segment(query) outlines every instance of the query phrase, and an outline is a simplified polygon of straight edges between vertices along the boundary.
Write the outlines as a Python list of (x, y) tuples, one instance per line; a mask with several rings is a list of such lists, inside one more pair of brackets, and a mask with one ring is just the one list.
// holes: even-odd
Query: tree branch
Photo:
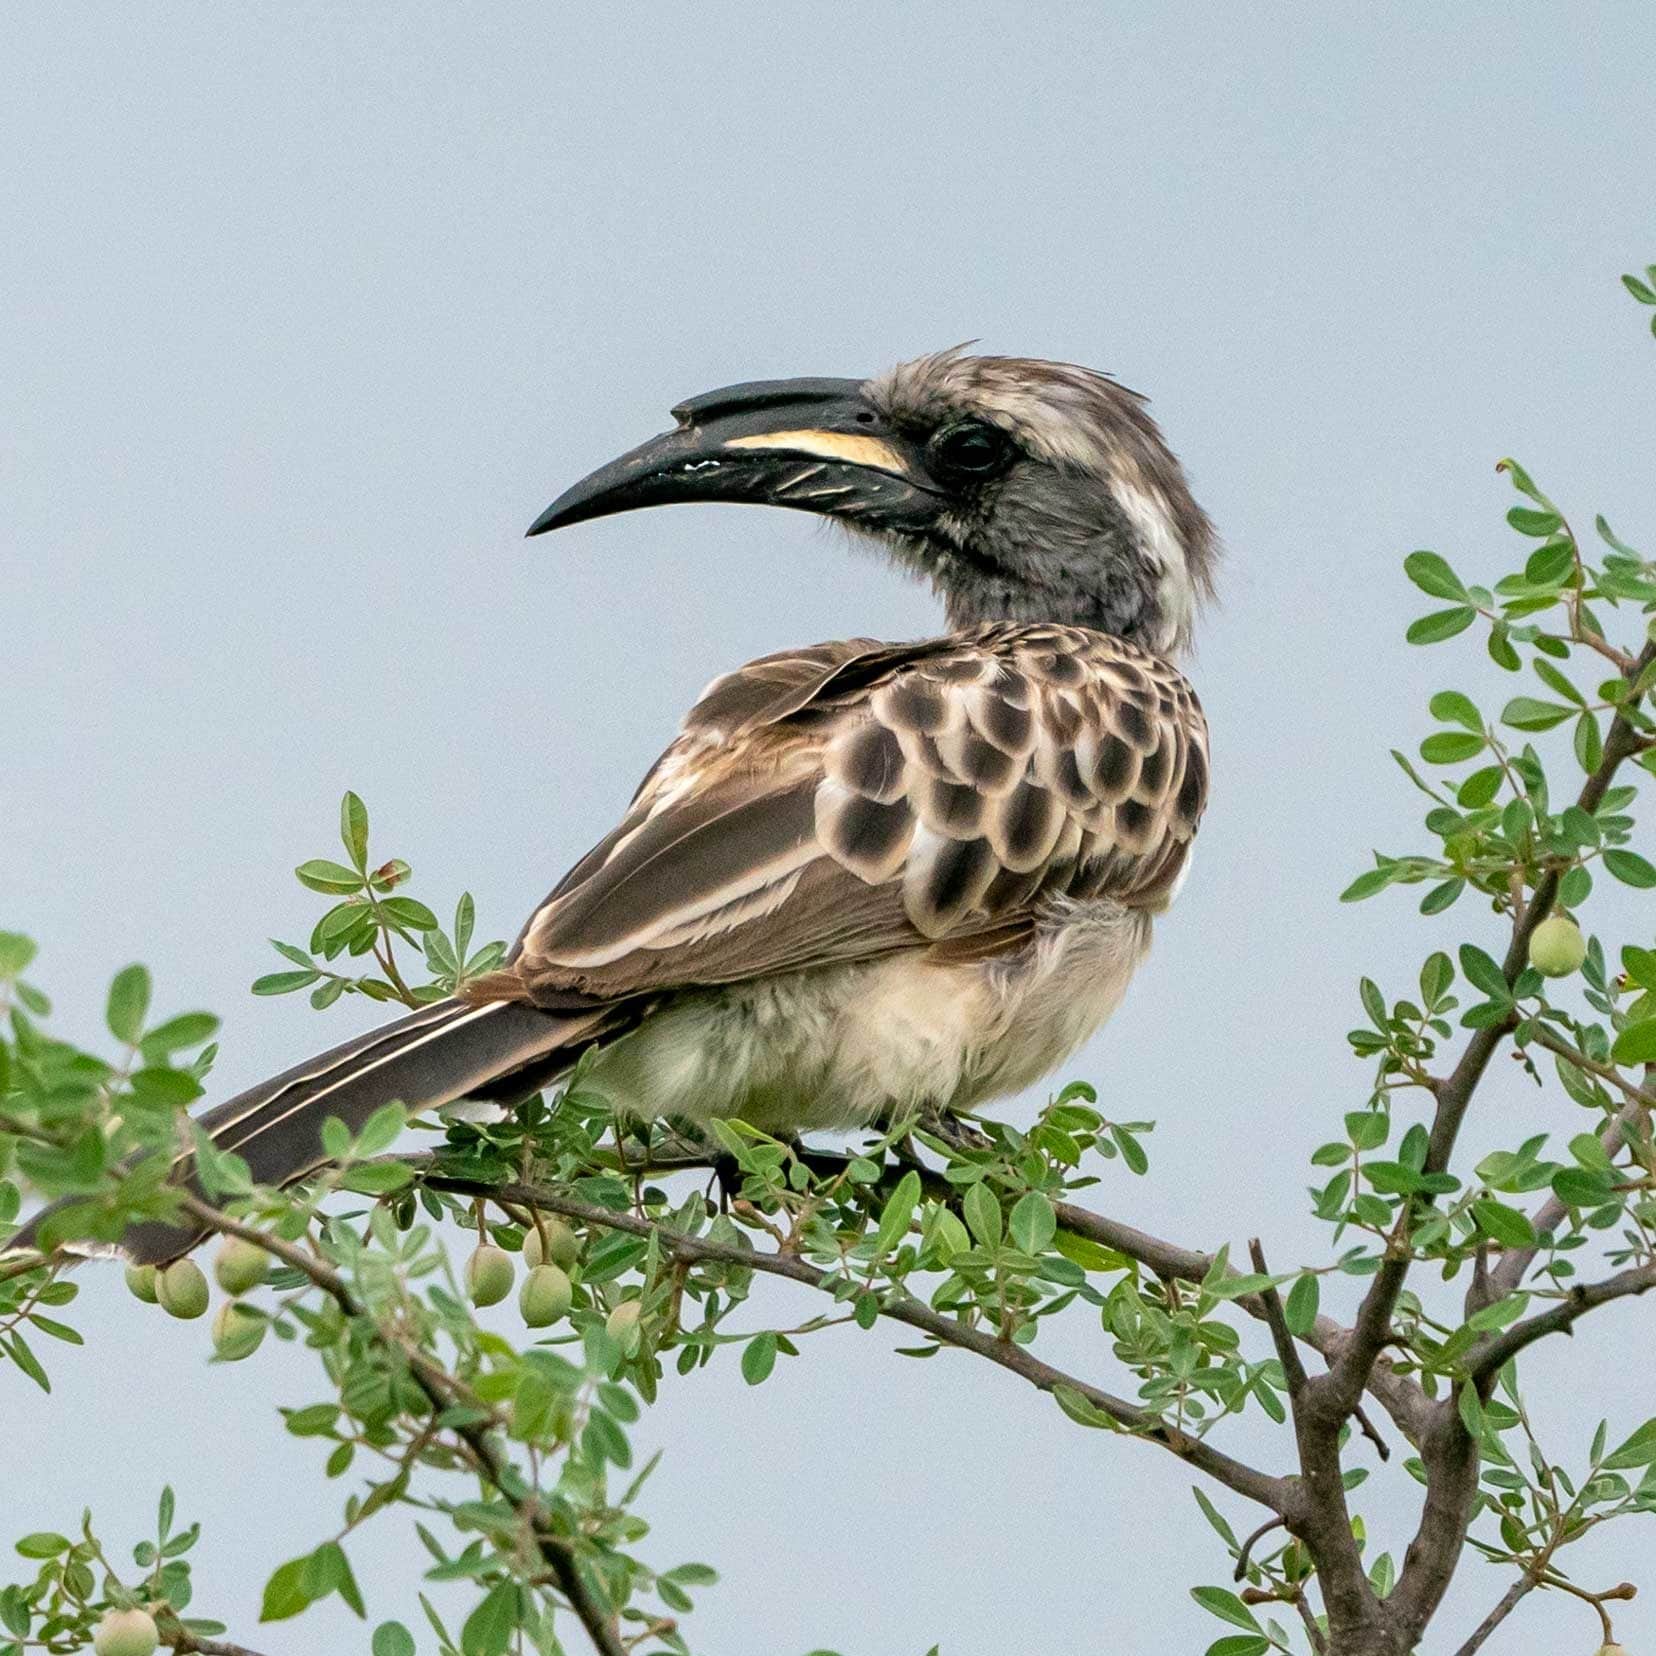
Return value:
[(1572, 1047), (1556, 1039), (1547, 1029), (1538, 1026), (1528, 1038), (1531, 1043), (1539, 1045), (1578, 1068), (1603, 1080), (1620, 1090), (1628, 1100), (1649, 1109), (1656, 1108), (1656, 1093), (1631, 1082), (1612, 1065), (1601, 1063)]
[[(1070, 1389), (1133, 1435), (1160, 1446), (1238, 1494), (1280, 1513), (1289, 1497), (1287, 1481), (1260, 1472), (1200, 1440), (1165, 1424), (1154, 1414), (1036, 1358), (1024, 1348), (943, 1315), (906, 1293), (895, 1293), (881, 1301), (880, 1315), (922, 1331), (937, 1341), (982, 1356), (1048, 1393), (1059, 1387)], [(422, 1172), (423, 1181), (433, 1189), (469, 1196), (483, 1196), (646, 1238), (654, 1237), (676, 1259), (731, 1264), (831, 1292), (830, 1274), (794, 1255), (761, 1252), (751, 1247), (684, 1235), (628, 1212), (619, 1212), (548, 1187), (518, 1183), (497, 1184)]]
[[(1511, 1250), (1504, 1254), (1499, 1264), (1490, 1275), (1488, 1301), (1493, 1303), (1517, 1288), (1542, 1247), (1569, 1215), (1570, 1207), (1556, 1197), (1550, 1197), (1530, 1220), (1538, 1240), (1535, 1245)], [(1599, 1141), (1607, 1156), (1613, 1158), (1625, 1146), (1628, 1131), (1645, 1112), (1646, 1106), (1642, 1099), (1630, 1099), (1620, 1111), (1606, 1123), (1599, 1133)]]
[(1527, 1571), (1516, 1580), (1469, 1637), (1457, 1649), (1454, 1656), (1473, 1656), (1519, 1603), (1525, 1597), (1536, 1587), (1537, 1582), (1532, 1574)]
[[(1441, 1602), (1458, 1563), (1477, 1493), (1479, 1451), (1451, 1398), (1435, 1407), (1436, 1417), (1420, 1448), (1427, 1475), (1427, 1494), (1419, 1524), (1388, 1605), (1405, 1636), (1405, 1648), (1413, 1648)], [(1424, 1170), (1433, 1174), (1447, 1169), (1465, 1113), (1507, 1026), (1499, 1024), (1476, 1030), (1450, 1077), (1439, 1088)], [(1620, 765), (1637, 751), (1640, 738), (1628, 718), (1638, 699), (1632, 696), (1618, 710), (1606, 736), (1599, 763), (1585, 781), (1575, 803), (1590, 815), (1600, 805)], [(1510, 986), (1527, 963), (1529, 936), (1553, 910), (1562, 874), (1553, 867), (1539, 876), (1531, 900), (1515, 918), (1512, 940), (1501, 965), (1504, 978)], [(1387, 1325), (1409, 1264), (1406, 1260), (1389, 1276), (1383, 1267), (1367, 1297), (1381, 1301), (1373, 1320)], [(1623, 677), (1632, 686), (1656, 658), (1656, 637), (1647, 642)], [(1495, 1370), (1491, 1367), (1478, 1378), (1482, 1394), (1486, 1394)]]
[[(1061, 1228), (1136, 1259), (1163, 1279), (1200, 1283), (1211, 1273), (1215, 1256), (1170, 1243), (1112, 1218), (1067, 1202), (1053, 1204)], [(1382, 1356), (1370, 1364), (1365, 1385), (1408, 1441), (1417, 1446), (1430, 1420), (1431, 1402), (1422, 1388), (1413, 1379), (1397, 1373)], [(1320, 1355), (1330, 1367), (1337, 1365), (1348, 1350), (1354, 1332), (1327, 1315), (1319, 1315), (1299, 1340)], [(1239, 1295), (1233, 1303), (1255, 1319), (1268, 1322), (1265, 1302), (1260, 1294)]]
[(1621, 1298), (1643, 1294), (1656, 1287), (1656, 1263), (1628, 1269), (1598, 1283), (1573, 1285), (1561, 1301), (1492, 1335), (1474, 1348), (1467, 1361), (1474, 1382), (1492, 1378), (1505, 1364), (1531, 1343), (1552, 1333), (1569, 1332), (1580, 1317), (1596, 1307)]
[[(1163, 1280), (1198, 1284), (1210, 1277), (1217, 1256), (1169, 1242), (1119, 1220), (1069, 1202), (1056, 1201), (1052, 1204), (1060, 1229), (1118, 1252), (1140, 1263)], [(1430, 1419), (1430, 1400), (1416, 1381), (1395, 1371), (1382, 1355), (1371, 1368), (1367, 1387), (1408, 1441), (1416, 1446)], [(1327, 1315), (1320, 1315), (1298, 1339), (1332, 1365), (1347, 1348), (1352, 1331)], [(918, 1168), (925, 1192), (958, 1211), (962, 1192), (931, 1170)], [(676, 1172), (712, 1166), (715, 1158), (709, 1153), (697, 1153), (627, 1171)], [(1264, 1299), (1257, 1293), (1238, 1296), (1231, 1302), (1258, 1321), (1267, 1321)], [(433, 1157), (427, 1152), (389, 1158), (419, 1169), (431, 1166)]]
[[(561, 1592), (586, 1630), (600, 1656), (628, 1656), (613, 1617), (582, 1576), (572, 1545), (554, 1531), (536, 1495), (524, 1491), (482, 1426), (469, 1423), (452, 1428), (466, 1446), (480, 1475), (513, 1506), (527, 1527)], [(347, 1317), (371, 1321), (380, 1340), (408, 1361), (411, 1374), (439, 1415), (458, 1403), (487, 1408), (459, 1381), (410, 1342), (396, 1338), (371, 1319), (338, 1272), (312, 1254), (268, 1232), (234, 1219), (186, 1190), (182, 1198), (182, 1209), (206, 1228), (251, 1242), (299, 1271), (332, 1297)], [(493, 1410), (486, 1410), (493, 1424), (500, 1424)]]
[[(1280, 1299), (1274, 1287), (1266, 1287), (1260, 1294), (1266, 1321), (1284, 1374), (1290, 1400), (1295, 1401), (1301, 1396), (1307, 1383), (1307, 1376), (1292, 1335), (1288, 1327)], [(1249, 1242), (1250, 1259), (1258, 1275), (1270, 1275), (1260, 1240), (1255, 1238)]]

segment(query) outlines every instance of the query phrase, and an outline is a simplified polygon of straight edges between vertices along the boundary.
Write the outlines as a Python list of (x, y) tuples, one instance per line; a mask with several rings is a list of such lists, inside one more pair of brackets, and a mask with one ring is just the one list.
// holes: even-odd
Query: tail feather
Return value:
[[(619, 1022), (617, 1006), (599, 1003), (555, 1011), (504, 1000), (475, 1005), (452, 998), (418, 1010), (319, 1055), (206, 1111), (198, 1120), (217, 1146), (244, 1158), (256, 1182), (280, 1187), (302, 1178), (327, 1163), (322, 1143), (322, 1123), (335, 1117), (356, 1133), (377, 1109), (395, 1099), (417, 1114), (478, 1092), (504, 1093), (508, 1079), (521, 1070), (543, 1083)], [(159, 1263), (177, 1257), (202, 1238), (196, 1230), (148, 1222), (129, 1228), (118, 1250), (136, 1263)], [(41, 1225), (64, 1203), (43, 1208), (6, 1245), (7, 1251), (36, 1247)], [(190, 1185), (192, 1156), (179, 1159), (174, 1176)]]

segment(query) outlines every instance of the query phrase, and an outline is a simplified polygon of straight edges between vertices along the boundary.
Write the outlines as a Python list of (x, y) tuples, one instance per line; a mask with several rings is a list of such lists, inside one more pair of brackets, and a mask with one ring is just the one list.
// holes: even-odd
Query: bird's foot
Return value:
[(956, 1153), (979, 1152), (991, 1149), (994, 1142), (990, 1136), (968, 1119), (945, 1111), (940, 1111), (923, 1119), (919, 1124), (921, 1129), (942, 1142)]
[(740, 1199), (745, 1176), (735, 1155), (722, 1151), (713, 1158), (712, 1165), (713, 1178), (718, 1200), (718, 1210), (722, 1213), (728, 1213), (732, 1205)]

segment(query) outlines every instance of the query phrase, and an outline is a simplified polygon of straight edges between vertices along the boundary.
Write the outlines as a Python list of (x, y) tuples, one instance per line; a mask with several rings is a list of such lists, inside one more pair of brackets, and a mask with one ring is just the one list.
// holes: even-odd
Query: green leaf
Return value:
[(1573, 716), (1574, 710), (1568, 706), (1523, 696), (1514, 698), (1508, 702), (1501, 715), (1502, 722), (1514, 728), (1529, 731), (1542, 731), (1552, 728)]
[(1148, 1171), (1148, 1160), (1135, 1135), (1119, 1124), (1111, 1124), (1109, 1134), (1122, 1156), (1124, 1162), (1130, 1171), (1140, 1176)]
[(228, 1195), (242, 1195), (251, 1190), (251, 1175), (246, 1161), (234, 1152), (221, 1148), (196, 1120), (186, 1119), (194, 1144), (197, 1172), (209, 1196), (216, 1200)]
[(383, 900), (380, 906), (386, 915), (398, 924), (411, 930), (424, 932), (436, 929), (439, 925), (437, 918), (430, 908), (414, 899), (407, 897), (390, 897)]
[(1034, 1255), (1040, 1254), (1052, 1243), (1057, 1227), (1056, 1218), (1051, 1202), (1042, 1192), (1030, 1191), (1020, 1198), (1009, 1214), (1009, 1227), (1013, 1243), (1024, 1252)]
[(1485, 952), (1472, 945), (1464, 944), (1459, 951), (1461, 969), (1465, 978), (1491, 998), (1503, 1002), (1510, 1000), (1510, 990), (1500, 966)]
[(1552, 1191), (1559, 1200), (1569, 1206), (1579, 1208), (1595, 1208), (1609, 1201), (1614, 1194), (1609, 1176), (1601, 1172), (1567, 1167), (1555, 1173), (1551, 1181)]
[(342, 798), (340, 818), (341, 840), (356, 869), (366, 875), (368, 832), (369, 825), (367, 809), (361, 798), (352, 791), (347, 791)]
[(1550, 536), (1561, 527), (1561, 520), (1557, 513), (1518, 506), (1513, 506), (1507, 513), (1507, 522), (1521, 534), (1538, 538)]
[(1539, 504), (1551, 509), (1552, 504), (1537, 487), (1523, 466), (1511, 457), (1503, 457), (1496, 465), (1497, 472), (1504, 472), (1508, 474), (1515, 488)]
[(1567, 538), (1547, 542), (1530, 555), (1525, 564), (1524, 578), (1533, 587), (1562, 587), (1575, 569), (1575, 548)]
[(312, 859), (295, 868), (296, 877), (308, 888), (326, 894), (352, 894), (362, 890), (366, 877), (347, 867), (327, 859)]
[(1314, 1324), (1318, 1313), (1320, 1296), (1319, 1278), (1308, 1271), (1296, 1279), (1284, 1301), (1284, 1316), (1289, 1331), (1297, 1336), (1307, 1333)]
[(267, 1582), (264, 1590), (259, 1620), (265, 1622), (288, 1619), (302, 1612), (312, 1601), (305, 1591), (304, 1582), (309, 1557), (302, 1557), (287, 1562), (278, 1567)]
[(393, 1621), (379, 1624), (372, 1637), (371, 1656), (416, 1656), (416, 1641), (403, 1624)]
[(750, 1385), (758, 1385), (768, 1378), (774, 1368), (778, 1350), (778, 1341), (775, 1332), (765, 1331), (752, 1338), (743, 1350), (741, 1361), (741, 1370), (744, 1380)]
[(1480, 769), (1468, 775), (1459, 785), (1456, 796), (1458, 802), (1463, 809), (1476, 810), (1488, 805), (1498, 794), (1505, 774), (1499, 765), (1492, 765)]
[(412, 1171), (405, 1165), (395, 1161), (370, 1163), (352, 1166), (341, 1175), (341, 1184), (345, 1188), (358, 1193), (380, 1196), (405, 1188), (413, 1179)]
[(921, 1194), (921, 1182), (917, 1173), (911, 1169), (901, 1179), (886, 1202), (880, 1216), (873, 1244), (874, 1252), (881, 1256), (890, 1252), (907, 1232)]
[(1466, 882), (1463, 878), (1457, 877), (1442, 882), (1430, 888), (1420, 901), (1419, 910), (1422, 914), (1431, 915), (1445, 911), (1456, 902), (1466, 887)]
[(357, 1154), (364, 1157), (375, 1156), (388, 1149), (401, 1133), (408, 1115), (401, 1104), (392, 1101), (375, 1111), (364, 1124), (357, 1138)]
[(49, 1532), (36, 1532), (24, 1536), (15, 1543), (15, 1550), (25, 1558), (44, 1560), (56, 1557), (70, 1549), (72, 1544), (68, 1537)]
[(1483, 728), (1481, 715), (1473, 702), (1463, 694), (1453, 691), (1442, 691), (1432, 697), (1429, 704), (1432, 715), (1442, 721), (1458, 724), (1471, 731), (1481, 733)]
[(1222, 1636), (1207, 1648), (1204, 1656), (1263, 1656), (1271, 1647), (1269, 1639), (1261, 1634), (1238, 1634)]
[(1472, 1203), (1472, 1210), (1480, 1228), (1492, 1239), (1509, 1248), (1528, 1248), (1535, 1244), (1536, 1236), (1530, 1221), (1521, 1211), (1493, 1199), (1482, 1199)]
[(1219, 1300), (1230, 1300), (1258, 1292), (1278, 1284), (1282, 1279), (1271, 1275), (1258, 1273), (1240, 1273), (1225, 1276), (1216, 1281), (1204, 1281), (1203, 1290)]
[(1656, 867), (1643, 857), (1630, 851), (1619, 849), (1606, 849), (1603, 854), (1603, 860), (1610, 873), (1625, 884), (1642, 889), (1656, 888)]
[(44, 1392), (50, 1393), (51, 1389), (49, 1378), (19, 1330), (14, 1329), (0, 1341), (0, 1345), (20, 1370)]
[(1462, 762), (1476, 756), (1484, 750), (1486, 744), (1483, 735), (1456, 731), (1441, 731), (1427, 737), (1420, 745), (1420, 752), (1423, 759), (1432, 764), (1445, 764)]
[(1392, 867), (1388, 866), (1367, 871), (1356, 878), (1340, 895), (1340, 901), (1345, 902), (1359, 901), (1375, 894), (1393, 883), (1396, 875)]
[(1447, 562), (1440, 555), (1428, 550), (1417, 550), (1406, 557), (1403, 566), (1406, 574), (1413, 583), (1431, 596), (1464, 601), (1467, 597), (1466, 590)]
[(37, 955), (37, 945), (29, 938), (20, 933), (0, 931), (0, 977), (14, 979), (27, 969)]
[(319, 980), (321, 973), (315, 970), (298, 972), (285, 972), (266, 975), (256, 980), (252, 986), (251, 992), (255, 995), (265, 996), (289, 993), (308, 987)]
[(1062, 1411), (1070, 1418), (1080, 1424), (1094, 1429), (1119, 1430), (1116, 1421), (1107, 1413), (1095, 1405), (1079, 1390), (1065, 1382), (1053, 1386), (1052, 1395)]
[(962, 1208), (968, 1227), (979, 1243), (987, 1247), (998, 1246), (1002, 1233), (1002, 1218), (1000, 1204), (986, 1184), (980, 1181), (969, 1188), (963, 1199)]
[(346, 983), (344, 979), (336, 977), (327, 980), (314, 990), (310, 998), (312, 1006), (319, 1010), (323, 1010), (338, 1000), (345, 991)]
[(1404, 637), (1409, 644), (1424, 645), (1445, 641), (1466, 630), (1477, 619), (1477, 611), (1471, 607), (1461, 606), (1428, 614), (1410, 624)]
[(1193, 1598), (1209, 1613), (1230, 1624), (1256, 1632), (1260, 1631), (1259, 1624), (1252, 1612), (1237, 1595), (1225, 1588), (1212, 1586), (1198, 1586), (1190, 1590)]
[(154, 1057), (166, 1056), (174, 1052), (202, 1045), (216, 1034), (220, 1025), (218, 1017), (203, 1012), (181, 1014), (150, 1029), (143, 1037), (143, 1045), (147, 1053)]
[(1629, 977), (1645, 989), (1656, 991), (1656, 950), (1649, 950), (1626, 944), (1621, 953), (1623, 967)]
[(1656, 291), (1632, 274), (1622, 274), (1621, 281), (1629, 293), (1641, 304), (1656, 306)]
[(1543, 658), (1537, 657), (1532, 663), (1535, 672), (1549, 688), (1579, 708), (1586, 705), (1585, 700), (1576, 686), (1555, 667)]
[(149, 971), (140, 964), (133, 964), (117, 973), (111, 984), (106, 1009), (106, 1022), (112, 1034), (125, 1045), (136, 1045), (140, 1039), (151, 996), (151, 981)]
[(1612, 1048), (1612, 1057), (1616, 1063), (1629, 1065), (1656, 1063), (1656, 1016), (1631, 1025), (1620, 1032)]
[(1618, 1470), (1656, 1463), (1656, 1419), (1651, 1419), (1642, 1425), (1601, 1463), (1605, 1470)]
[(515, 1582), (508, 1580), (497, 1583), (471, 1613), (462, 1628), (461, 1649), (463, 1656), (505, 1656), (519, 1621), (519, 1593)]

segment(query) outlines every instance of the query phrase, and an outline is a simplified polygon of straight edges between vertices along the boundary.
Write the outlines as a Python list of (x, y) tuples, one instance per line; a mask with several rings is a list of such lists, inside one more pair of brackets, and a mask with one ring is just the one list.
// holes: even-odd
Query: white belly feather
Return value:
[(584, 1082), (631, 1116), (738, 1117), (779, 1135), (842, 1128), (943, 1109), (962, 1111), (1029, 1086), (1073, 1053), (1113, 1013), (1149, 943), (1150, 916), (1109, 903), (1062, 903), (1042, 918), (1034, 943), (1012, 956), (981, 962), (935, 964), (918, 951), (871, 963), (786, 974), (758, 982), (679, 995), (650, 1015), (637, 1030), (600, 1051)]

